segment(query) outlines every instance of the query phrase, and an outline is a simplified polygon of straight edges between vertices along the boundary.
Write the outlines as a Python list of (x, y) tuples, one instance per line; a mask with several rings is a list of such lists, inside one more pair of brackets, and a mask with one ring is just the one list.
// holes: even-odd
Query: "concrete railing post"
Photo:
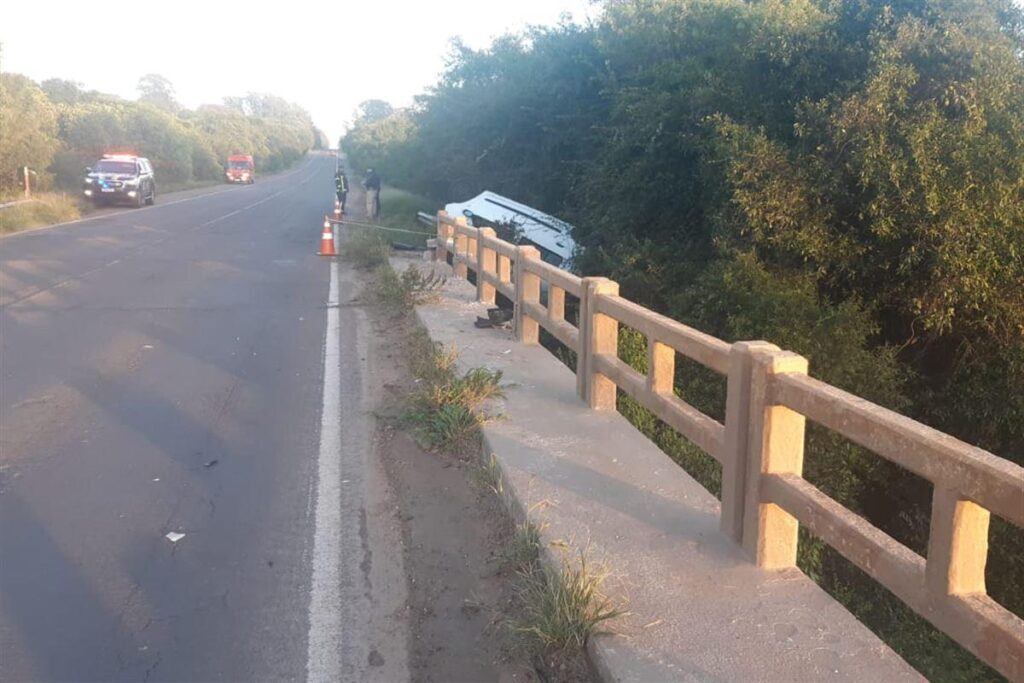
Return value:
[(751, 382), (754, 352), (766, 353), (779, 352), (779, 347), (763, 341), (734, 342), (730, 350), (730, 363), (727, 385), (725, 428), (722, 458), (722, 487), (720, 528), (721, 532), (738, 544), (742, 544), (748, 461), (748, 436), (750, 424)]
[(577, 359), (578, 390), (582, 398), (595, 410), (616, 410), (617, 387), (612, 380), (594, 371), (593, 357), (598, 354), (617, 356), (618, 320), (597, 312), (596, 303), (598, 297), (604, 295), (618, 296), (619, 290), (619, 283), (600, 277), (583, 278), (580, 325), (580, 349)]
[(471, 256), (475, 262), (476, 260), (476, 272), (479, 276), (479, 263), (478, 259), (479, 255), (478, 251), (479, 247), (479, 241), (476, 235), (471, 229), (469, 234), (467, 235), (466, 246), (466, 255), (467, 261)]
[(498, 280), (504, 285), (510, 285), (512, 281), (512, 263), (511, 258), (503, 254), (498, 254), (497, 261), (497, 268)]
[(789, 352), (753, 353), (750, 393), (747, 476), (745, 486), (743, 546), (759, 567), (770, 569), (793, 567), (796, 563), (799, 524), (797, 519), (776, 504), (761, 502), (760, 484), (763, 476), (769, 474), (802, 474), (805, 434), (805, 416), (784, 406), (774, 404), (771, 399), (771, 385), (775, 375), (793, 373), (807, 374), (807, 359)]
[(985, 571), (988, 549), (989, 511), (974, 503), (964, 499), (955, 491), (937, 485), (934, 487), (926, 568), (927, 588), (932, 598), (940, 600), (951, 595), (961, 595), (986, 592)]
[(518, 246), (516, 250), (517, 254), (515, 264), (515, 290), (516, 296), (514, 317), (517, 339), (523, 344), (537, 344), (539, 340), (539, 323), (523, 311), (523, 303), (540, 303), (540, 277), (526, 269), (526, 260), (539, 260), (540, 252), (536, 247), (528, 246)]
[(479, 302), (492, 305), (495, 303), (496, 291), (494, 286), (485, 280), (484, 274), (497, 276), (496, 259), (496, 253), (494, 249), (487, 246), (487, 240), (496, 238), (496, 231), (487, 227), (479, 229), (479, 234), (477, 257), (478, 268), (477, 277), (477, 298)]
[(553, 284), (548, 291), (548, 316), (553, 320), (565, 320), (565, 290), (560, 287), (556, 287)]
[(675, 349), (658, 341), (652, 337), (647, 337), (648, 357), (647, 389), (655, 394), (670, 395), (674, 394), (675, 364)]
[(454, 241), (453, 268), (455, 276), (466, 279), (468, 275), (468, 269), (466, 264), (463, 259), (467, 252), (467, 235), (459, 230), (469, 226), (466, 217), (459, 216), (455, 220), (456, 224), (455, 228)]
[(435, 251), (435, 259), (446, 263), (447, 231), (447, 227), (443, 220), (448, 214), (443, 210), (439, 210), (437, 213), (436, 236), (437, 243)]

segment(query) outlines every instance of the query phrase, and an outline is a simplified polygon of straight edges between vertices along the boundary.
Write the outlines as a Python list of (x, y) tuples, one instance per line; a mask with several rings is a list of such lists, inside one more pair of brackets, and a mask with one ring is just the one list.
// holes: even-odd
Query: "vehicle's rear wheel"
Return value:
[(146, 200), (146, 204), (151, 205), (155, 204), (156, 193), (155, 189), (155, 185), (151, 186), (151, 190), (149, 198)]
[(142, 208), (145, 202), (144, 197), (144, 193), (141, 187), (135, 198), (135, 203), (134, 201), (135, 208)]

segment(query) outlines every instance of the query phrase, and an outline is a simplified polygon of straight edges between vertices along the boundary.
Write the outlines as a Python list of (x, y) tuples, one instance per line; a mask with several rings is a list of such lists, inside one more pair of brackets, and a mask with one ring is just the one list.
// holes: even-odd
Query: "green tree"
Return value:
[(176, 100), (174, 87), (170, 80), (160, 74), (147, 74), (139, 79), (137, 87), (139, 94), (139, 101), (153, 106), (166, 112), (175, 113), (181, 109), (181, 105)]
[[(353, 158), (389, 168), (392, 180), (441, 200), (461, 199), (487, 188), (565, 216), (577, 225), (578, 269), (615, 278), (626, 296), (727, 339), (766, 338), (810, 357), (814, 375), (1019, 462), (1024, 458), (1024, 11), (1007, 0), (630, 0), (607, 0), (602, 18), (590, 27), (564, 26), (502, 37), (482, 51), (456, 46), (446, 73), (412, 108), (373, 122), (357, 120), (342, 142)], [(806, 473), (822, 489), (919, 553), (925, 553), (931, 490), (924, 482), (816, 427), (809, 432)], [(939, 680), (989, 679), (995, 676), (810, 537), (801, 549), (801, 565), (926, 674)], [(1024, 615), (1024, 534), (993, 521), (989, 589), (997, 601)], [(622, 410), (714, 491), (717, 474), (682, 439), (626, 400)], [(722, 392), (709, 377), (687, 370), (676, 388), (699, 406), (712, 411)], [(625, 334), (623, 353), (643, 361)]]
[(29, 79), (18, 74), (0, 73), (0, 191), (9, 190), (21, 183), (20, 168), (27, 166), (38, 172), (49, 166), (58, 147), (56, 112), (43, 91)]

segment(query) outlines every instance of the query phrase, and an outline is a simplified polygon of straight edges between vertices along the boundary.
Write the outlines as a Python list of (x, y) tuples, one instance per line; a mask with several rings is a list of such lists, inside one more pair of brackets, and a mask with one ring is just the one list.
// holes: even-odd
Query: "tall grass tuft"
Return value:
[(417, 304), (430, 299), (445, 284), (446, 279), (433, 273), (423, 274), (415, 264), (411, 264), (399, 275), (387, 264), (382, 264), (378, 269), (376, 283), (376, 294), (381, 303), (393, 308), (403, 311), (409, 311)]
[(480, 410), (486, 400), (504, 395), (500, 386), (501, 373), (484, 368), (474, 368), (461, 375), (456, 370), (457, 353), (454, 349), (446, 351), (441, 345), (428, 342), (421, 345), (419, 352), (414, 354), (412, 366), (421, 386), (410, 398), (405, 418), (414, 428), (422, 443), (429, 449), (462, 455), (477, 442), (480, 427), (489, 417)]
[(558, 570), (544, 568), (539, 562), (533, 562), (520, 571), (515, 597), (521, 611), (513, 623), (513, 630), (526, 639), (528, 644), (546, 655), (568, 654), (582, 651), (589, 637), (598, 632), (608, 622), (627, 613), (615, 605), (600, 590), (609, 574), (604, 570), (593, 567), (582, 553), (577, 564), (564, 559)]
[(435, 213), (438, 207), (433, 201), (425, 197), (399, 189), (385, 186), (381, 192), (381, 212), (378, 222), (384, 226), (410, 232), (384, 232), (385, 238), (390, 242), (398, 242), (425, 249), (427, 239), (432, 237), (431, 230), (417, 221), (417, 212)]
[(80, 217), (81, 213), (78, 201), (65, 195), (57, 193), (35, 194), (35, 201), (23, 203), (0, 210), (0, 234), (16, 232), (22, 230), (74, 220)]
[(341, 249), (341, 257), (353, 263), (357, 267), (365, 269), (375, 268), (387, 263), (390, 252), (390, 244), (377, 234), (372, 232), (359, 232), (351, 235), (346, 239)]

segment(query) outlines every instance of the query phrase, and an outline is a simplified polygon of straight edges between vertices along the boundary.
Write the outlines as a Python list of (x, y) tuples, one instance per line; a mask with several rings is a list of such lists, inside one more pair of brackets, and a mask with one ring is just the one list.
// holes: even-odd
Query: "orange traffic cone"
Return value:
[(325, 217), (322, 233), (320, 250), (317, 254), (325, 256), (336, 256), (337, 254), (335, 247), (333, 229), (329, 220)]

